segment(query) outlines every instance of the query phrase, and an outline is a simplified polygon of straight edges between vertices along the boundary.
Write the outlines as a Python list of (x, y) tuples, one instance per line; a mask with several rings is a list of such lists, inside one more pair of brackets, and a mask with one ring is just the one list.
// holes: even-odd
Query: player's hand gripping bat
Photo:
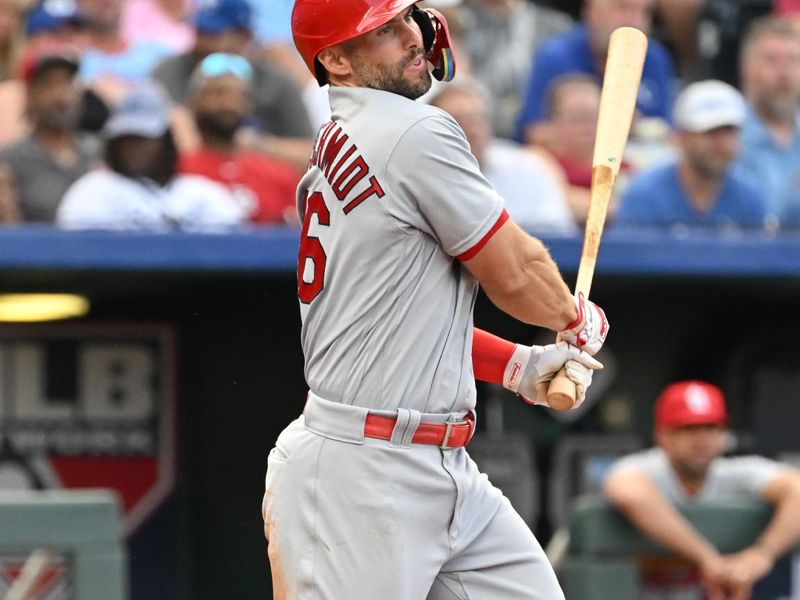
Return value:
[[(591, 190), (582, 251), (575, 290), (576, 295), (581, 292), (588, 297), (591, 286), (596, 260), (614, 182), (619, 170), (632, 121), (647, 47), (647, 36), (636, 28), (623, 27), (614, 31), (611, 36), (602, 88), (593, 160)], [(566, 410), (573, 407), (576, 396), (575, 386), (562, 368), (549, 385), (547, 400), (551, 408), (558, 410)]]

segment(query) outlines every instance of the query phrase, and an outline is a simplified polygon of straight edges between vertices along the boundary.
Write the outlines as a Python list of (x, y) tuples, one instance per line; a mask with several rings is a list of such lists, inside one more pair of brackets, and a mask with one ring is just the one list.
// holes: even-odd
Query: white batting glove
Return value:
[(571, 323), (558, 333), (558, 340), (567, 342), (592, 355), (596, 354), (601, 348), (606, 338), (610, 326), (603, 310), (598, 306), (584, 297), (582, 292), (577, 297), (573, 297), (575, 302), (578, 315), (575, 321)]
[(593, 371), (602, 369), (603, 365), (587, 353), (565, 342), (561, 341), (547, 346), (527, 346), (517, 345), (514, 353), (507, 364), (504, 374), (503, 386), (519, 395), (526, 403), (547, 406), (547, 393), (549, 383), (560, 369), (564, 367), (567, 375), (576, 387), (576, 400), (573, 408), (577, 408), (584, 400), (586, 391), (590, 385)]

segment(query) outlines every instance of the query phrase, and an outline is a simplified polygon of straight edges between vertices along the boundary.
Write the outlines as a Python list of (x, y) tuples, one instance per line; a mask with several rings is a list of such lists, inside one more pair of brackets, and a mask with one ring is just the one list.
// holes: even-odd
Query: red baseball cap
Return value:
[(655, 410), (655, 429), (670, 429), (694, 425), (719, 425), (723, 426), (727, 424), (727, 414), (724, 394), (718, 387), (699, 380), (689, 380), (671, 384), (664, 389), (656, 401)]
[(20, 60), (19, 67), (21, 78), (29, 85), (35, 81), (47, 70), (54, 67), (60, 67), (71, 71), (73, 75), (79, 70), (80, 58), (74, 45), (55, 42), (50, 42), (32, 45), (24, 52)]

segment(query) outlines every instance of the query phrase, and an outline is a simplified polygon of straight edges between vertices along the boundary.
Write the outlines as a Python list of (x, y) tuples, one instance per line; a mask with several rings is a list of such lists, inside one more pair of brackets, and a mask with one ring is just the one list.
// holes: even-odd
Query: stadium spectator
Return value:
[[(653, 597), (726, 599), (747, 600), (754, 583), (771, 571), (776, 560), (800, 540), (800, 473), (791, 467), (756, 456), (729, 458), (723, 456), (728, 418), (723, 393), (719, 388), (703, 381), (682, 381), (667, 386), (657, 400), (655, 407), (655, 435), (656, 447), (624, 457), (612, 466), (605, 478), (603, 486), (606, 495), (644, 534), (686, 560), (648, 558), (643, 564), (643, 582)], [(723, 555), (672, 506), (677, 503), (714, 502), (734, 499), (764, 500), (774, 506), (772, 518), (753, 545), (737, 553)], [(692, 595), (692, 591), (700, 592), (701, 585), (707, 588), (708, 596)]]
[(754, 22), (743, 44), (741, 63), (743, 88), (749, 107), (742, 134), (743, 150), (738, 162), (767, 197), (770, 216), (785, 227), (800, 227), (800, 118), (797, 113), (800, 106), (800, 37), (790, 23), (772, 17), (768, 17)]
[(0, 81), (13, 77), (23, 41), (23, 18), (25, 7), (23, 0), (0, 0)]
[(192, 4), (191, 0), (127, 0), (123, 9), (121, 27), (123, 37), (130, 43), (145, 42), (159, 42), (165, 44), (174, 52), (184, 52), (190, 49), (194, 43), (194, 30), (189, 21), (191, 17)]
[(89, 170), (96, 156), (96, 144), (89, 138), (78, 133), (82, 106), (82, 91), (74, 79), (79, 66), (77, 57), (66, 54), (49, 54), (31, 55), (22, 69), (27, 92), (26, 111), (31, 130), (29, 134), (0, 150), (0, 161), (10, 176), (9, 185), (17, 200), (21, 220), (25, 222), (53, 223), (58, 204), (68, 187)]
[(192, 50), (166, 59), (153, 71), (153, 77), (162, 84), (174, 101), (181, 103), (186, 101), (190, 78), (197, 64), (208, 55), (214, 53), (240, 54), (250, 60), (253, 70), (253, 78), (251, 98), (255, 121), (263, 134), (251, 142), (254, 147), (277, 158), (289, 160), (299, 168), (305, 168), (310, 152), (312, 131), (299, 86), (293, 78), (281, 68), (251, 56), (252, 35), (251, 28), (252, 10), (247, 0), (207, 0), (195, 15), (196, 42)]
[(773, 7), (773, 15), (788, 21), (794, 26), (796, 30), (800, 33), (800, 0), (776, 0)]
[(663, 31), (663, 39), (673, 50), (676, 58), (679, 74), (683, 80), (691, 80), (702, 73), (702, 68), (697, 50), (697, 22), (701, 9), (708, 0), (655, 0), (655, 13)]
[(77, 51), (83, 49), (83, 23), (75, 0), (39, 0), (30, 10), (27, 15), (24, 31), (27, 48), (37, 47), (40, 42), (51, 46), (54, 42), (64, 44), (74, 43)]
[(708, 78), (721, 80), (741, 89), (739, 57), (741, 52), (743, 34), (754, 20), (769, 14), (772, 8), (773, 0), (705, 0), (695, 22), (698, 52), (702, 60)]
[(477, 80), (464, 79), (440, 87), (429, 103), (450, 114), (462, 128), (482, 172), (505, 202), (506, 210), (521, 227), (538, 232), (574, 232), (576, 227), (564, 197), (564, 191), (558, 180), (540, 158), (513, 143), (499, 140), (493, 136), (489, 110), (491, 100), (488, 92)]
[(204, 176), (226, 185), (245, 208), (250, 220), (256, 223), (298, 222), (295, 196), (300, 173), (291, 166), (256, 152), (237, 148), (236, 136), (241, 130), (249, 111), (249, 95), (253, 72), (249, 62), (241, 56), (226, 54), (211, 54), (197, 66), (190, 82), (188, 104), (191, 110), (203, 145), (196, 151), (180, 155), (180, 172)]
[[(566, 200), (575, 221), (580, 224), (585, 223), (591, 186), (593, 153), (600, 98), (600, 86), (593, 76), (572, 72), (559, 77), (550, 85), (546, 106), (546, 120), (540, 124), (542, 134), (539, 144), (528, 147), (545, 162), (560, 180), (565, 191)], [(609, 216), (613, 215), (617, 203), (613, 203), (609, 208)], [(627, 172), (628, 164), (623, 162), (622, 170)]]
[(168, 100), (161, 90), (149, 85), (141, 85), (123, 97), (116, 111), (104, 127), (106, 170), (95, 170), (83, 176), (68, 189), (57, 212), (57, 225), (69, 229), (98, 229), (168, 231), (173, 230), (196, 231), (217, 231), (237, 227), (247, 216), (226, 188), (203, 177), (177, 174), (178, 154), (170, 129)]
[[(583, 11), (583, 22), (564, 34), (556, 36), (545, 42), (537, 49), (518, 122), (517, 137), (528, 143), (538, 143), (537, 125), (545, 118), (545, 105), (549, 87), (554, 80), (564, 74), (576, 72), (593, 75), (600, 82), (604, 69), (610, 36), (615, 29), (622, 26), (633, 26), (647, 33), (650, 29), (653, 0), (586, 0)], [(641, 114), (648, 117), (658, 117), (669, 120), (673, 98), (674, 70), (670, 56), (658, 41), (651, 39), (648, 46), (637, 107)]]
[(138, 84), (147, 81), (154, 66), (167, 55), (171, 53), (170, 48), (162, 42), (140, 41), (130, 42), (123, 37), (121, 29), (121, 21), (124, 0), (78, 0), (79, 13), (85, 29), (87, 45), (82, 57), (80, 75), (82, 79), (100, 91), (102, 96), (111, 103), (115, 103), (122, 96)]
[(0, 164), (0, 224), (6, 225), (19, 223), (20, 217), (15, 190), (12, 184), (12, 175), (7, 165)]
[(714, 79), (689, 85), (677, 98), (674, 115), (677, 142), (680, 151), (679, 160), (643, 170), (632, 178), (624, 193), (615, 218), (617, 225), (670, 227), (679, 224), (691, 226), (719, 227), (732, 226), (751, 228), (763, 227), (767, 216), (766, 199), (756, 185), (731, 166), (741, 149), (741, 127), (745, 119), (746, 107), (741, 94), (728, 84)]
[(561, 33), (572, 27), (573, 21), (563, 13), (525, 0), (465, 0), (461, 5), (462, 48), (468, 54), (473, 74), (491, 91), (493, 98), (492, 123), (496, 135), (505, 138), (514, 138), (517, 115), (520, 109), (525, 85), (537, 46), (556, 33)]

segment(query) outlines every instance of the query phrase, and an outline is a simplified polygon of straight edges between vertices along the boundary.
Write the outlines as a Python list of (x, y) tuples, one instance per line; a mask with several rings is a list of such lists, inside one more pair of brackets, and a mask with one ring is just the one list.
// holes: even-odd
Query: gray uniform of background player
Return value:
[[(332, 118), (349, 138), (340, 155), (354, 142), (385, 195), (371, 197), (346, 215), (341, 209), (367, 185), (366, 179), (340, 202), (318, 167), (312, 167), (300, 183), (298, 201), (308, 192), (322, 191), (331, 217), (327, 227), (312, 217), (309, 235), (318, 237), (327, 257), (324, 289), (309, 305), (301, 304), (306, 375), (311, 392), (305, 414), (283, 432), (269, 458), (264, 506), (271, 559), (283, 574), (288, 598), (413, 600), (418, 599), (552, 600), (564, 597), (536, 539), (505, 498), (480, 474), (464, 450), (408, 443), (419, 418), (445, 420), (449, 413), (458, 419), (475, 406), (475, 389), (471, 359), (472, 313), (478, 282), (453, 258), (472, 248), (491, 230), (503, 213), (502, 200), (481, 175), (460, 129), (448, 114), (383, 90), (331, 88)], [(363, 438), (363, 421), (369, 408), (399, 417), (392, 441)], [(314, 265), (307, 262), (303, 280), (311, 281)]]
[[(764, 491), (788, 467), (774, 461), (759, 456), (725, 457), (716, 458), (711, 464), (703, 485), (695, 495), (689, 495), (678, 480), (665, 453), (661, 449), (656, 447), (626, 456), (615, 462), (610, 469), (608, 474), (621, 471), (634, 471), (648, 477), (664, 497), (672, 504), (694, 502), (715, 502), (735, 499), (762, 500)], [(642, 593), (641, 600), (700, 600), (706, 596), (700, 584), (692, 586), (675, 586), (671, 588), (645, 588)]]

